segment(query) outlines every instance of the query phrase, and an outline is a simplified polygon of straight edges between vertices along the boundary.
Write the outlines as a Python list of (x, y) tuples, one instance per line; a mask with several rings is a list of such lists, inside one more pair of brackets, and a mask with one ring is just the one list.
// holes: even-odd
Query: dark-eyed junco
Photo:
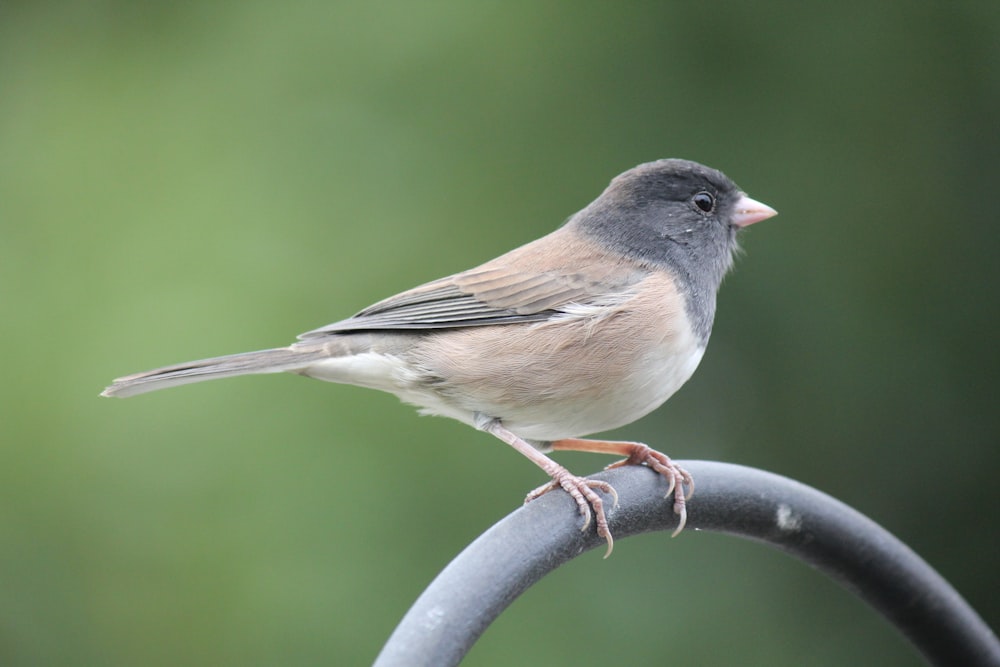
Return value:
[(451, 417), (497, 436), (542, 468), (553, 479), (527, 496), (528, 501), (560, 486), (574, 498), (587, 528), (593, 509), (598, 533), (613, 547), (600, 490), (616, 499), (610, 484), (575, 476), (542, 452), (554, 450), (577, 450), (626, 456), (614, 465), (645, 464), (667, 479), (682, 530), (686, 517), (686, 491), (693, 489), (690, 475), (663, 454), (639, 443), (578, 439), (582, 436), (626, 425), (660, 406), (692, 375), (704, 353), (713, 324), (717, 289), (732, 263), (738, 229), (776, 215), (775, 210), (746, 196), (721, 172), (690, 161), (666, 159), (640, 165), (619, 175), (597, 199), (552, 233), (477, 267), (415, 288), (372, 305), (352, 317), (306, 333), (290, 346), (178, 364), (117, 379), (102, 395), (123, 397), (177, 385), (243, 374), (287, 372), (391, 392), (426, 413)]

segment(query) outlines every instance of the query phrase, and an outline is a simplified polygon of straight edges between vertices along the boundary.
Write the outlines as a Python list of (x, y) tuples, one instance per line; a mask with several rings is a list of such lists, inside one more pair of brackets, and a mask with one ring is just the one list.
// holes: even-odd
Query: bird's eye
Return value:
[(692, 202), (703, 212), (708, 213), (714, 209), (715, 203), (715, 198), (710, 193), (702, 191), (698, 193), (692, 198)]

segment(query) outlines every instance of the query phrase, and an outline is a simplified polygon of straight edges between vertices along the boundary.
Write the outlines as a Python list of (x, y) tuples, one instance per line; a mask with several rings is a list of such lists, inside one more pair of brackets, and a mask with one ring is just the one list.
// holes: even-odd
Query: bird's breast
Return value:
[(622, 426), (644, 416), (667, 400), (692, 375), (704, 353), (704, 343), (695, 336), (686, 312), (684, 300), (669, 277), (657, 272), (632, 287), (630, 291), (560, 308), (561, 313), (544, 322), (448, 330), (428, 336), (406, 356), (407, 374), (396, 394), (430, 412), (470, 422), (475, 412), (501, 419), (507, 428), (526, 439), (543, 441), (585, 435)]

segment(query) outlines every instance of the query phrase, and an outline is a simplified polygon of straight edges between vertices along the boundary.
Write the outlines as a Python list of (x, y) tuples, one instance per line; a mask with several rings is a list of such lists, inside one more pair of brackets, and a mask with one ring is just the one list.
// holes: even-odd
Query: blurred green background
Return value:
[[(939, 569), (993, 626), (1000, 624), (998, 345), (1000, 141), (1000, 2), (770, 3), (281, 3), (277, 2), (5, 2), (0, 5), (0, 292), (4, 379), (0, 388), (0, 661), (5, 665), (368, 665), (412, 601), (452, 556), (545, 479), (535, 467), (490, 437), (446, 420), (419, 417), (391, 396), (282, 375), (192, 386), (122, 402), (96, 396), (114, 376), (177, 361), (277, 345), (402, 289), (479, 262), (549, 231), (596, 196), (613, 176), (639, 162), (676, 155), (714, 165), (782, 214), (744, 234), (745, 255), (721, 292), (713, 341), (698, 373), (663, 409), (613, 435), (650, 442), (677, 457), (736, 461), (788, 475), (831, 493), (881, 522)], [(809, 568), (756, 544), (692, 531), (673, 541), (663, 533), (622, 541), (608, 562), (593, 551), (550, 576), (516, 602), (474, 647), (465, 664), (917, 665), (920, 658), (872, 610)], [(560, 456), (576, 472), (591, 473), (609, 461), (599, 456)]]

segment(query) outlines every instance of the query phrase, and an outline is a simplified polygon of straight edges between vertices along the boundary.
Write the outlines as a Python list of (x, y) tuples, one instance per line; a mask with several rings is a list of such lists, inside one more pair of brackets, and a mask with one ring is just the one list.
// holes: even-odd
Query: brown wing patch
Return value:
[(430, 330), (543, 321), (559, 311), (560, 306), (583, 303), (626, 289), (648, 275), (647, 271), (580, 238), (564, 228), (471, 270), (431, 282), (381, 301), (361, 311), (353, 317), (301, 335), (299, 339), (311, 339), (331, 334), (359, 331), (386, 330)]

